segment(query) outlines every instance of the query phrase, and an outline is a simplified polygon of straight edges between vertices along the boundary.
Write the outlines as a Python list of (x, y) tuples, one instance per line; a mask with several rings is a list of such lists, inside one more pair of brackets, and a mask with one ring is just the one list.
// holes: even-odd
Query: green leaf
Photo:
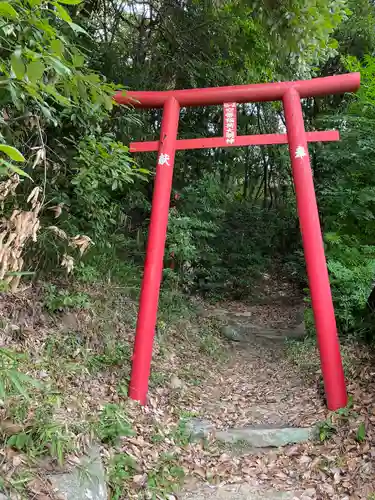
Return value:
[(15, 447), (16, 445), (18, 435), (16, 434), (11, 436), (10, 436), (8, 440), (7, 441), (8, 446)]
[(17, 436), (15, 444), (15, 447), (20, 450), (24, 447), (28, 439), (28, 435), (24, 432), (19, 433)]
[(64, 7), (63, 7), (56, 2), (53, 2), (54, 7), (55, 6), (57, 14), (61, 19), (70, 24), (72, 23), (72, 20), (69, 14)]
[(59, 464), (62, 465), (64, 461), (63, 451), (62, 447), (61, 442), (57, 442), (56, 445), (56, 454), (58, 461)]
[(4, 348), (0, 348), (0, 359), (3, 357), (7, 358), (13, 361), (15, 361), (20, 358), (20, 354), (13, 351), (9, 349)]
[(82, 81), (79, 80), (77, 83), (78, 87), (78, 89), (80, 96), (82, 99), (83, 100), (87, 100), (87, 95), (86, 88)]
[(60, 59), (50, 57), (48, 58), (50, 61), (52, 66), (58, 74), (63, 75), (70, 75), (71, 73), (71, 71), (69, 67), (62, 63)]
[(365, 440), (366, 436), (366, 431), (365, 424), (362, 422), (359, 426), (357, 432), (356, 438), (358, 442), (362, 442)]
[(108, 96), (103, 96), (104, 106), (107, 111), (111, 111), (113, 107), (113, 101), (112, 97)]
[(84, 56), (81, 54), (73, 54), (72, 57), (72, 62), (74, 66), (78, 68), (78, 67), (82, 67), (84, 64), (84, 60), (85, 62)]
[(63, 42), (59, 39), (53, 39), (51, 43), (51, 48), (52, 52), (60, 56), (63, 54), (64, 50), (64, 46)]
[(54, 125), (57, 125), (57, 121), (56, 120), (52, 115), (50, 110), (47, 106), (41, 105), (40, 104), (40, 109), (44, 116), (50, 121), (54, 123)]
[(60, 94), (53, 85), (47, 85), (43, 86), (44, 90), (48, 93), (59, 103), (65, 106), (70, 106), (71, 104), (70, 100), (66, 97)]
[(22, 384), (19, 379), (18, 375), (19, 375), (17, 371), (15, 370), (9, 370), (8, 373), (9, 378), (12, 383), (13, 386), (18, 392), (21, 395), (26, 399), (29, 400), (29, 395), (26, 389)]
[(27, 177), (31, 180), (32, 180), (30, 176), (23, 170), (11, 163), (0, 158), (0, 166), (5, 168), (6, 169), (10, 170), (19, 175)]
[(21, 58), (22, 57), (15, 53), (13, 53), (11, 57), (11, 65), (13, 70), (15, 74), (18, 79), (23, 79), (23, 78), (25, 74), (25, 66)]
[(18, 16), (17, 11), (7, 2), (0, 2), (0, 17), (11, 18), (17, 18)]
[(32, 386), (36, 388), (41, 388), (43, 387), (43, 383), (21, 372), (18, 372), (18, 379), (23, 382)]
[(4, 384), (4, 374), (2, 373), (0, 373), (0, 397), (3, 401), (7, 396), (6, 391), (7, 393), (6, 388)]
[(58, 2), (66, 5), (77, 5), (83, 2), (81, 1), (83, 0), (58, 0)]
[(85, 81), (93, 84), (100, 83), (100, 78), (97, 74), (93, 73), (92, 73), (85, 75)]
[(11, 170), (21, 176), (23, 176), (29, 178), (31, 181), (32, 179), (25, 171), (14, 165), (10, 164), (9, 167)]
[(84, 34), (89, 37), (91, 38), (88, 32), (85, 30), (80, 26), (72, 22), (69, 23), (69, 24), (71, 28), (72, 28), (75, 33), (80, 33)]
[(10, 82), (8, 88), (10, 94), (12, 99), (13, 105), (18, 109), (16, 110), (21, 110), (22, 108), (22, 104), (19, 98), (20, 90), (14, 83)]
[(11, 146), (3, 144), (0, 144), (0, 151), (7, 155), (10, 158), (15, 161), (19, 162), (23, 162), (25, 161), (25, 157), (21, 154), (19, 150)]
[(35, 84), (40, 80), (42, 79), (45, 68), (44, 64), (40, 61), (33, 61), (28, 64), (27, 69), (27, 75), (30, 81), (31, 82)]

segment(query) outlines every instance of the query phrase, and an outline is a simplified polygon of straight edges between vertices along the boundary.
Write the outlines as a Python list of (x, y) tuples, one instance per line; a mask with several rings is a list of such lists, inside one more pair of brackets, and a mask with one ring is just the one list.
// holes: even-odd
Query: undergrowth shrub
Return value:
[[(316, 377), (317, 374), (321, 372), (321, 366), (316, 335), (310, 335), (301, 340), (293, 339), (287, 339), (286, 344), (286, 351), (289, 358), (298, 368), (301, 374), (303, 374), (309, 377)], [(352, 339), (348, 339), (341, 344), (341, 353), (343, 366), (345, 374), (348, 377), (352, 376), (354, 364), (358, 361), (355, 356), (357, 355), (352, 349), (353, 346)]]
[(20, 396), (26, 400), (30, 400), (32, 389), (40, 388), (40, 384), (38, 381), (24, 373), (22, 370), (21, 362), (26, 359), (27, 356), (5, 348), (0, 348), (0, 398), (3, 403), (8, 399), (14, 396)]
[(100, 415), (99, 421), (95, 428), (97, 436), (105, 443), (116, 444), (121, 437), (136, 435), (130, 424), (125, 412), (124, 408), (116, 404), (106, 404), (104, 407)]
[(180, 202), (175, 209), (171, 209), (167, 240), (166, 259), (173, 252), (177, 263), (182, 281), (190, 289), (195, 289), (213, 296), (231, 296), (239, 298), (251, 295), (254, 283), (262, 272), (267, 271), (276, 259), (285, 259), (292, 254), (299, 240), (295, 214), (289, 209), (276, 209), (264, 208), (256, 203), (237, 198), (234, 191), (226, 191), (215, 176), (209, 176), (183, 190)]
[(83, 292), (78, 292), (70, 291), (66, 289), (58, 289), (55, 285), (47, 284), (45, 288), (44, 303), (47, 310), (51, 312), (61, 311), (65, 309), (87, 309), (90, 307), (91, 303), (89, 295)]
[[(339, 328), (342, 333), (350, 333), (356, 330), (358, 331), (364, 328), (363, 319), (369, 316), (369, 311), (367, 310), (367, 301), (371, 293), (373, 281), (375, 273), (375, 246), (364, 245), (360, 245), (356, 238), (329, 233), (324, 236), (327, 242), (327, 248), (328, 266), (336, 315)], [(372, 329), (370, 324), (367, 329)]]
[(129, 191), (129, 185), (134, 185), (135, 180), (146, 180), (149, 171), (137, 166), (129, 154), (129, 148), (120, 142), (116, 141), (113, 135), (108, 134), (98, 137), (93, 135), (85, 137), (76, 147), (77, 153), (74, 158), (73, 169), (74, 175), (71, 181), (73, 188), (70, 200), (70, 210), (78, 221), (80, 227), (84, 227), (99, 240), (105, 238), (123, 222), (124, 212), (122, 204), (120, 200), (125, 197)]

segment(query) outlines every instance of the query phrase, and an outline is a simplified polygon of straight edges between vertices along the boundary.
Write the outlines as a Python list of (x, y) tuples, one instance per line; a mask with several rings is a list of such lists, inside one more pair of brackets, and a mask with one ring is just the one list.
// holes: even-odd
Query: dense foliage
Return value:
[[(12, 0), (0, 2), (0, 138), (1, 166), (0, 199), (3, 211), (0, 231), (5, 250), (1, 255), (1, 287), (17, 290), (21, 273), (60, 273), (60, 263), (70, 272), (99, 276), (120, 259), (141, 264), (144, 256), (152, 193), (154, 155), (146, 154), (133, 159), (127, 148), (132, 139), (156, 138), (160, 124), (160, 111), (142, 112), (113, 105), (112, 96), (116, 89), (162, 89), (199, 87), (304, 78), (360, 69), (364, 81), (358, 95), (311, 99), (304, 102), (306, 121), (310, 129), (334, 127), (341, 129), (341, 143), (310, 146), (337, 313), (341, 332), (370, 331), (372, 300), (368, 304), (375, 270), (374, 175), (375, 67), (375, 8), (371, 0), (294, 0), (268, 1), (123, 0), (83, 0)], [(286, 273), (304, 287), (306, 283), (287, 147), (272, 147), (179, 152), (176, 161), (174, 188), (181, 196), (171, 210), (166, 252), (166, 264), (174, 253), (175, 269), (166, 271), (165, 280), (186, 291), (241, 298), (253, 293), (259, 276), (267, 272)], [(261, 103), (238, 106), (238, 133), (247, 134), (283, 131), (283, 114), (280, 104)], [(223, 110), (215, 106), (181, 111), (180, 137), (193, 137), (221, 135)], [(82, 262), (77, 267), (77, 259), (86, 252)]]

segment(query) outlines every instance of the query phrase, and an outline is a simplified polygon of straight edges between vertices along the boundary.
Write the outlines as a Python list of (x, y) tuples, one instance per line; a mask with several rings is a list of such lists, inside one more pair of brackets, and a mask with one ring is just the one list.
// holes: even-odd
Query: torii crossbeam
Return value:
[[(131, 152), (158, 151), (158, 158), (145, 265), (139, 305), (129, 396), (144, 405), (147, 401), (148, 386), (163, 264), (175, 154), (176, 150), (275, 144), (288, 144), (296, 193), (297, 205), (317, 336), (328, 408), (333, 411), (347, 404), (347, 395), (338, 339), (337, 330), (317, 206), (312, 173), (307, 146), (307, 142), (336, 141), (340, 139), (337, 131), (306, 132), (302, 113), (301, 98), (357, 91), (360, 84), (360, 73), (352, 73), (335, 76), (302, 81), (169, 91), (119, 92), (114, 97), (119, 104), (130, 104), (140, 108), (163, 108), (160, 141), (131, 143), (130, 148)], [(283, 102), (287, 134), (270, 134), (247, 136), (237, 136), (237, 122), (236, 103), (260, 102), (278, 100)], [(224, 137), (177, 140), (180, 107), (224, 105)]]

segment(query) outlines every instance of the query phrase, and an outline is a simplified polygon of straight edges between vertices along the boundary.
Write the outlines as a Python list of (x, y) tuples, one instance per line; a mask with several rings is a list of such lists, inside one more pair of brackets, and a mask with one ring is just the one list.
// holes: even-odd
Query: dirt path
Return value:
[[(196, 450), (189, 457), (192, 482), (186, 487), (181, 499), (186, 500), (228, 500), (289, 499), (300, 500), (333, 498), (338, 500), (355, 499), (373, 499), (375, 491), (372, 458), (375, 454), (372, 432), (375, 406), (370, 410), (354, 402), (354, 407), (341, 415), (332, 415), (332, 435), (329, 440), (322, 442), (311, 440), (279, 447), (269, 447), (255, 448), (240, 442), (232, 445), (219, 445), (209, 455)], [(194, 412), (199, 416), (198, 423), (208, 427), (208, 432), (214, 444), (219, 431), (232, 429), (257, 428), (265, 429), (296, 427), (303, 428), (320, 426), (324, 432), (330, 433), (324, 399), (318, 389), (319, 374), (305, 376), (287, 356), (284, 342), (268, 332), (272, 328), (285, 333), (298, 324), (301, 306), (246, 306), (242, 304), (231, 304), (209, 311), (208, 315), (228, 319), (230, 323), (248, 333), (241, 343), (231, 343), (229, 357), (203, 387), (186, 397), (188, 401), (194, 401)], [(360, 441), (355, 437), (361, 422), (365, 422), (368, 439)], [(266, 336), (254, 335), (255, 326), (265, 327)], [(357, 398), (363, 389), (356, 383)], [(316, 351), (309, 354), (316, 357)], [(245, 328), (250, 323), (250, 330)]]
[(229, 356), (212, 378), (206, 381), (203, 392), (199, 390), (197, 403), (200, 407), (199, 413), (216, 424), (215, 428), (240, 427), (247, 425), (264, 423), (304, 426), (309, 426), (326, 415), (322, 397), (318, 393), (316, 385), (303, 379), (301, 374), (286, 356), (285, 337), (301, 323), (301, 306), (269, 305), (247, 306), (243, 304), (234, 303), (206, 311), (206, 316), (219, 318), (224, 324), (228, 323), (236, 330), (242, 330), (242, 341), (227, 343)]

